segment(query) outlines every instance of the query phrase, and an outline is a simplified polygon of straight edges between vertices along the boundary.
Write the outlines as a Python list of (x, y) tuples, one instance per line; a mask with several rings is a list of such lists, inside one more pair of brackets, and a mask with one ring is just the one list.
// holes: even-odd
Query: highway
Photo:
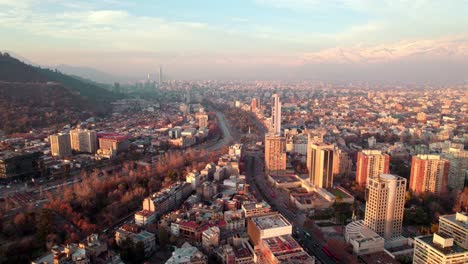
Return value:
[[(305, 231), (303, 227), (305, 216), (300, 213), (296, 213), (294, 209), (289, 208), (286, 201), (288, 200), (287, 194), (277, 191), (272, 190), (267, 184), (264, 174), (263, 165), (263, 161), (261, 157), (259, 152), (253, 153), (245, 157), (246, 167), (246, 177), (251, 190), (259, 201), (265, 200), (280, 213), (288, 219), (293, 226), (293, 230), (297, 232), (299, 238), (298, 241), (308, 253), (316, 257), (316, 263), (332, 264), (337, 263), (324, 253), (321, 248), (325, 241), (320, 241), (312, 236), (308, 237), (305, 236)], [(275, 197), (264, 197), (272, 193), (275, 193)]]
[(215, 144), (210, 146), (205, 149), (207, 150), (215, 150), (219, 149), (224, 146), (230, 144), (233, 140), (232, 134), (231, 133), (226, 123), (225, 117), (223, 116), (225, 115), (218, 111), (216, 111), (216, 115), (218, 120), (218, 124), (221, 130), (222, 134), (222, 135), (221, 139), (216, 142)]

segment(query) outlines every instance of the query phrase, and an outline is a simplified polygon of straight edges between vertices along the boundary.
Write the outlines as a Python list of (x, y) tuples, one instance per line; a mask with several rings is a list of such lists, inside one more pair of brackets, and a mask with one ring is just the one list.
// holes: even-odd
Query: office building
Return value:
[(389, 155), (385, 154), (378, 150), (364, 150), (359, 152), (357, 156), (356, 171), (356, 183), (361, 186), (365, 186), (368, 178), (374, 178), (381, 174), (385, 174), (389, 173), (389, 167), (390, 159)]
[(454, 215), (448, 215), (440, 216), (439, 221), (439, 229), (437, 233), (426, 236), (420, 236), (415, 238), (415, 243), (413, 259), (413, 263), (418, 264), (461, 264), (468, 263), (468, 217), (466, 213), (457, 213)]
[(441, 158), (439, 155), (416, 155), (418, 156), (413, 156), (412, 161), (410, 179), (410, 183), (409, 190), (414, 193), (419, 195), (428, 192), (437, 195), (442, 194), (447, 192), (449, 168), (449, 161)]
[(335, 148), (333, 144), (317, 143), (312, 141), (308, 143), (307, 156), (307, 167), (309, 171), (309, 179), (312, 184), (317, 188), (329, 188), (333, 186), (333, 172), (334, 156)]
[(450, 164), (449, 168), (448, 185), (449, 188), (455, 190), (462, 190), (464, 187), (465, 175), (468, 170), (468, 151), (463, 149), (457, 148), (452, 148), (452, 147), (447, 150), (445, 150), (442, 154), (443, 157), (448, 160)]
[(286, 170), (286, 143), (285, 138), (277, 134), (267, 134), (265, 137), (265, 170), (270, 173), (275, 172), (282, 171)]
[(69, 134), (59, 133), (60, 134), (56, 134), (49, 136), (49, 141), (51, 148), (51, 154), (52, 156), (62, 158), (71, 156), (71, 147), (70, 136)]
[(74, 150), (78, 152), (95, 153), (97, 149), (97, 135), (95, 131), (84, 129), (75, 129), (70, 131), (71, 148)]
[(402, 177), (390, 174), (381, 174), (377, 177), (373, 178), (368, 178), (368, 183), (366, 187), (366, 202), (365, 217), (364, 221), (365, 225), (381, 236), (385, 239), (389, 239), (400, 236), (402, 231), (406, 185), (406, 179)]
[(278, 94), (273, 94), (272, 99), (272, 109), (271, 128), (271, 133), (279, 135), (281, 134), (281, 105), (280, 98)]

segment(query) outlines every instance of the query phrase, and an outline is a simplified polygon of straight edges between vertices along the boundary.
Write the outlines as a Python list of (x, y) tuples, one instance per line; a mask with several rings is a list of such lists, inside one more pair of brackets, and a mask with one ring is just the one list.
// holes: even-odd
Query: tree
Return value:
[(52, 212), (48, 209), (42, 209), (38, 219), (37, 222), (37, 231), (36, 236), (37, 234), (37, 239), (42, 247), (45, 246), (45, 241), (46, 243), (47, 236), (53, 232), (53, 225)]

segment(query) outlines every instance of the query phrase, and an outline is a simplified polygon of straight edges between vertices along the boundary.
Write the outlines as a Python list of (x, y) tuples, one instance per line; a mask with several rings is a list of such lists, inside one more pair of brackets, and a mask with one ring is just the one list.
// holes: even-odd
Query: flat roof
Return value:
[(290, 235), (284, 235), (280, 236), (263, 239), (264, 244), (267, 246), (274, 255), (289, 253), (300, 251), (302, 250), (302, 248), (296, 240)]
[(148, 217), (154, 214), (154, 212), (147, 210), (140, 210), (142, 211), (138, 211), (138, 212), (134, 214), (146, 217)]
[[(465, 218), (466, 214), (467, 213), (459, 213), (455, 214), (447, 215), (440, 216), (440, 218), (448, 221), (466, 230), (468, 230), (468, 222), (460, 221), (459, 221), (461, 219)], [(458, 214), (458, 218), (459, 220), (458, 220), (457, 221), (457, 216)]]
[(270, 215), (262, 216), (252, 217), (252, 221), (256, 224), (258, 228), (263, 230), (268, 229), (283, 227), (287, 226), (291, 226), (291, 224), (280, 214), (272, 214), (274, 215)]
[(439, 252), (444, 255), (449, 255), (463, 253), (467, 251), (467, 250), (459, 246), (455, 243), (451, 247), (447, 247), (443, 248), (438, 244), (434, 243), (433, 240), (434, 235), (429, 235), (427, 236), (422, 236), (415, 238), (422, 241), (426, 244), (427, 244)]

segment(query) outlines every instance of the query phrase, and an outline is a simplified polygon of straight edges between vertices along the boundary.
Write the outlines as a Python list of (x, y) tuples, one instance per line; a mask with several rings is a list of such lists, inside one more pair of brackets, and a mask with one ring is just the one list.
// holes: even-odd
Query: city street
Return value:
[(294, 208), (292, 211), (287, 204), (287, 197), (284, 197), (286, 193), (277, 191), (275, 192), (275, 198), (269, 197), (264, 197), (273, 191), (267, 184), (265, 179), (263, 167), (263, 161), (259, 152), (257, 152), (245, 157), (246, 167), (246, 177), (251, 189), (251, 190), (259, 201), (265, 200), (274, 208), (291, 222), (294, 231), (295, 229), (299, 237), (299, 241), (305, 250), (310, 254), (316, 256), (316, 263), (321, 263), (332, 264), (336, 262), (325, 254), (321, 249), (322, 245), (325, 241), (320, 241), (311, 236), (306, 236), (303, 226), (305, 218), (304, 214), (296, 213)]

